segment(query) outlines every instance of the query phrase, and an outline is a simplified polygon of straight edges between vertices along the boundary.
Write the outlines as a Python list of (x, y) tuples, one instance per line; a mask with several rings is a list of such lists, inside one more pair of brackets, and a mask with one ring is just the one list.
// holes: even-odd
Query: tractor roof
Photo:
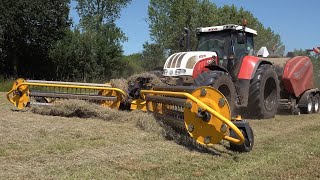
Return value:
[[(213, 32), (227, 30), (232, 29), (241, 31), (242, 29), (243, 31), (243, 26), (233, 24), (230, 24), (226, 25), (217, 26), (207, 27), (203, 27), (197, 28), (197, 32)], [(257, 35), (257, 31), (247, 27), (245, 28), (245, 32), (250, 33), (254, 35)]]

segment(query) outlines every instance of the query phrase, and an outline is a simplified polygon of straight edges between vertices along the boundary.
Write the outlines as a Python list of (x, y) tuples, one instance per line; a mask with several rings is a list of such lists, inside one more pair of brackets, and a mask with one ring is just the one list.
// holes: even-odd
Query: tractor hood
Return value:
[(181, 52), (173, 54), (167, 59), (164, 66), (164, 70), (163, 75), (166, 76), (178, 76), (185, 75), (192, 76), (193, 72), (193, 70), (196, 64), (201, 61), (206, 60), (210, 61), (211, 60), (213, 56), (217, 56), (218, 55), (214, 52), (206, 51), (192, 51), (188, 52)]

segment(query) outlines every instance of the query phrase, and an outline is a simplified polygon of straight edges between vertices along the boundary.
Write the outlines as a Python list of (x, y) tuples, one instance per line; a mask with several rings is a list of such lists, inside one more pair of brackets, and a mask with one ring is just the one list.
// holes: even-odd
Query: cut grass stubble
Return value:
[[(319, 114), (295, 116), (286, 116), (278, 115), (273, 119), (254, 121), (250, 121), (256, 139), (254, 149), (249, 153), (217, 152), (218, 156), (197, 151), (191, 151), (187, 148), (176, 143), (155, 135), (154, 130), (150, 129), (150, 133), (146, 132), (148, 128), (141, 130), (146, 125), (141, 121), (134, 120), (127, 117), (122, 118), (118, 113), (124, 113), (128, 116), (138, 112), (117, 112), (120, 119), (112, 119), (100, 120), (95, 117), (84, 119), (70, 117), (72, 113), (68, 113), (70, 118), (38, 115), (31, 112), (23, 112), (11, 111), (12, 106), (5, 100), (5, 93), (0, 93), (0, 162), (0, 179), (160, 179), (283, 179), (320, 179), (319, 167), (320, 163), (320, 135)], [(146, 117), (147, 123), (151, 122), (152, 115), (143, 113)]]

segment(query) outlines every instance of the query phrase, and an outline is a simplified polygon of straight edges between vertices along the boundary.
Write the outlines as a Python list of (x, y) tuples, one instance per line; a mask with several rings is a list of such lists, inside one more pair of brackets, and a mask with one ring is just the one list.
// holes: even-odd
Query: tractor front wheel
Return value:
[(280, 93), (279, 81), (275, 70), (273, 66), (269, 64), (264, 64), (259, 66), (253, 78), (250, 83), (249, 93), (248, 106), (247, 112), (250, 118), (263, 119), (273, 118), (276, 114), (279, 103)]
[(199, 75), (199, 77), (194, 81), (200, 86), (210, 86), (218, 90), (224, 95), (227, 100), (230, 107), (231, 113), (233, 115), (235, 104), (235, 100), (236, 94), (234, 84), (231, 77), (228, 73), (220, 71), (208, 71), (210, 72), (205, 72)]

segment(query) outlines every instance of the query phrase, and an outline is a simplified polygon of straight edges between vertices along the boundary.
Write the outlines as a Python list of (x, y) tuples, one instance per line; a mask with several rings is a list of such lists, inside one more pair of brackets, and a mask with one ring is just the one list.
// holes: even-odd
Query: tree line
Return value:
[(191, 45), (194, 49), (197, 42), (195, 31), (197, 27), (201, 27), (228, 24), (241, 24), (243, 19), (247, 19), (250, 28), (257, 30), (259, 35), (255, 40), (256, 50), (265, 45), (269, 50), (275, 49), (275, 55), (283, 55), (285, 48), (279, 35), (270, 28), (266, 27), (250, 12), (242, 8), (238, 8), (233, 5), (219, 7), (214, 3), (208, 0), (150, 0), (149, 4), (147, 21), (149, 25), (150, 41), (144, 43), (142, 52), (125, 56), (121, 44), (129, 39), (116, 24), (116, 20), (121, 17), (121, 10), (130, 4), (132, 0), (77, 0), (78, 4), (76, 8), (80, 18), (79, 24), (75, 26), (69, 16), (70, 6), (70, 0), (14, 0), (1, 0), (0, 5), (0, 76), (7, 78), (13, 78), (20, 77), (38, 79), (74, 81), (106, 81), (112, 78), (128, 76), (138, 72), (153, 70), (163, 66), (165, 59), (172, 53), (185, 50), (180, 47), (178, 41), (185, 26), (192, 31)]

